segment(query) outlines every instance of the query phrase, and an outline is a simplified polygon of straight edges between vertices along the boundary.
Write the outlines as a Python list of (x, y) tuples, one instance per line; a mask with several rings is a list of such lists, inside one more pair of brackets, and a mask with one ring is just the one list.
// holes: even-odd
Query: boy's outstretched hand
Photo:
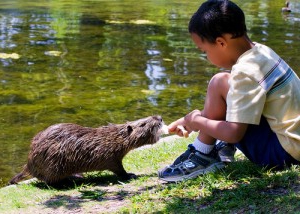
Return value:
[(195, 127), (193, 127), (193, 123), (197, 116), (201, 116), (201, 111), (197, 110), (195, 110), (191, 112), (184, 117), (181, 118), (171, 123), (168, 127), (169, 134), (170, 133), (174, 133), (182, 137), (188, 137), (191, 132), (193, 131), (197, 131), (199, 130)]
[(178, 125), (177, 127), (180, 131), (179, 130), (180, 134), (181, 134), (186, 138), (190, 137), (189, 136), (189, 132), (185, 129), (186, 128), (181, 125)]
[(184, 118), (181, 118), (176, 121), (175, 121), (168, 125), (168, 129), (169, 133), (173, 133), (178, 135), (182, 137), (184, 136), (184, 133), (182, 132), (186, 131), (188, 136), (189, 132), (184, 128)]

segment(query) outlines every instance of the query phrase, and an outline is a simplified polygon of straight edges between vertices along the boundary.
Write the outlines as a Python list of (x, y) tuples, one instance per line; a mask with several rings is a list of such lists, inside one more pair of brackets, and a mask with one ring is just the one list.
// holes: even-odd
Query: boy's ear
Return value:
[(226, 47), (227, 46), (227, 42), (226, 39), (225, 39), (222, 37), (217, 37), (216, 40), (216, 44), (220, 45), (222, 47)]

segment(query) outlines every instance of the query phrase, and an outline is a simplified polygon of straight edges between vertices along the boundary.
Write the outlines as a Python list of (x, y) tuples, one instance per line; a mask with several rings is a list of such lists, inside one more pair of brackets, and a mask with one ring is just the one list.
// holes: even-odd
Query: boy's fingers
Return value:
[(174, 133), (178, 135), (179, 136), (183, 137), (187, 137), (189, 136), (189, 132), (181, 125), (177, 125), (179, 126), (170, 127), (169, 129), (169, 133)]
[(176, 131), (176, 126), (175, 128), (173, 127), (168, 126), (168, 129), (169, 133), (175, 133)]
[(178, 123), (174, 122), (170, 124), (169, 123), (168, 128), (169, 132), (174, 133), (176, 133), (177, 129), (176, 131), (178, 125), (176, 124)]
[(177, 126), (177, 127), (180, 131), (182, 135), (180, 136), (183, 136), (187, 138), (189, 135), (189, 133), (184, 126), (180, 125)]
[(180, 119), (168, 125), (168, 129), (169, 133), (174, 133), (180, 136), (186, 136), (184, 137), (188, 136), (188, 132), (184, 127), (184, 126), (180, 124), (184, 124), (184, 118), (180, 118)]

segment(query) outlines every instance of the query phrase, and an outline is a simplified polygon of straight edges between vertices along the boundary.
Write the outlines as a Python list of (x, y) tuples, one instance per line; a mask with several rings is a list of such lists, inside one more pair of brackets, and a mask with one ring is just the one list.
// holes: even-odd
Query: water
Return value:
[[(27, 157), (31, 139), (37, 132), (54, 123), (71, 122), (94, 127), (107, 124), (108, 122), (119, 123), (155, 114), (161, 114), (167, 124), (196, 108), (201, 109), (203, 105), (207, 83), (212, 76), (220, 70), (206, 61), (193, 44), (187, 31), (187, 24), (191, 15), (199, 7), (199, 2), (184, 2), (177, 0), (169, 0), (135, 1), (126, 0), (54, 1), (1, 0), (0, 5), (0, 155), (0, 178), (4, 185), (15, 173), (19, 172)], [(299, 75), (300, 48), (300, 4), (295, 1), (291, 1), (293, 13), (282, 15), (281, 10), (285, 2), (280, 0), (270, 1), (257, 0), (251, 1), (241, 0), (237, 2), (245, 11), (250, 36), (252, 40), (269, 45), (289, 63)]]

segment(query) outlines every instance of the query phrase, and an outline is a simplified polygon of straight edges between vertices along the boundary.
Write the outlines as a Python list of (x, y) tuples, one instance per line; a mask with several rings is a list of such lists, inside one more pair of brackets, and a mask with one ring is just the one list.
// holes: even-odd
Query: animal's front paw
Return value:
[(133, 173), (128, 173), (125, 175), (121, 176), (122, 180), (128, 180), (135, 179), (138, 177)]

